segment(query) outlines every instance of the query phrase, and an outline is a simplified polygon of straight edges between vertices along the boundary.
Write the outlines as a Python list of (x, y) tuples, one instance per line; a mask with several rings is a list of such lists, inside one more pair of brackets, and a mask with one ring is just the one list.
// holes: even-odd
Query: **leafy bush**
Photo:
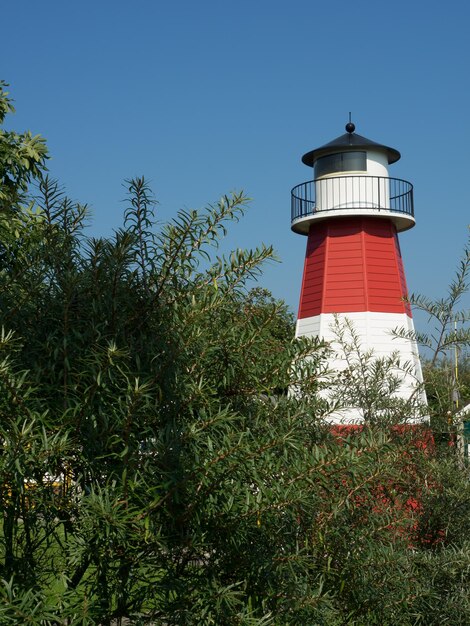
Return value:
[[(85, 236), (86, 206), (72, 202), (43, 171), (45, 152), (36, 153), (34, 169), (17, 173), (15, 193), (0, 178), (6, 209), (0, 213), (1, 294), (0, 379), (0, 499), (2, 510), (0, 624), (110, 624), (127, 617), (134, 624), (197, 625), (400, 624), (469, 623), (470, 617), (468, 586), (468, 475), (451, 455), (441, 458), (418, 430), (389, 427), (406, 421), (406, 407), (388, 403), (387, 364), (365, 366), (365, 379), (350, 371), (356, 386), (342, 397), (363, 397), (368, 418), (365, 428), (334, 434), (325, 422), (331, 407), (319, 392), (326, 384), (325, 347), (315, 340), (293, 340), (292, 317), (285, 305), (251, 282), (274, 255), (268, 246), (217, 257), (217, 246), (231, 222), (242, 217), (248, 199), (239, 192), (200, 211), (181, 211), (171, 222), (158, 226), (156, 202), (144, 178), (130, 180), (123, 227), (108, 238), (94, 239)], [(24, 205), (25, 186), (31, 175), (38, 180), (33, 204)]]

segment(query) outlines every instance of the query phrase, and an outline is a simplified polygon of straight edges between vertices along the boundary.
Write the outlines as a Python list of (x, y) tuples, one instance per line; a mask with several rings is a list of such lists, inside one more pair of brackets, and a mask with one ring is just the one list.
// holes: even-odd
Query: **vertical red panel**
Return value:
[(408, 292), (406, 280), (400, 246), (397, 234), (395, 232), (395, 239), (397, 260), (399, 271), (400, 282), (403, 294), (406, 299), (405, 302), (405, 311), (411, 318), (412, 314), (411, 307), (407, 299), (408, 295)]

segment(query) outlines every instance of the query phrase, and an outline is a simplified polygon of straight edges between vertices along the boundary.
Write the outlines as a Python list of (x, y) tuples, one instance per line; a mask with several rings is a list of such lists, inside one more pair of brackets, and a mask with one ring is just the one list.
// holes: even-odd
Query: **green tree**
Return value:
[[(282, 626), (303, 624), (342, 625), (466, 624), (470, 620), (468, 538), (469, 482), (452, 458), (441, 458), (419, 444), (424, 437), (416, 430), (397, 432), (377, 419), (353, 433), (333, 433), (324, 420), (331, 408), (319, 392), (325, 384), (325, 347), (313, 340), (292, 340), (292, 319), (284, 304), (253, 283), (273, 254), (270, 247), (218, 256), (218, 245), (230, 223), (242, 216), (248, 199), (238, 192), (200, 211), (180, 211), (174, 219), (160, 226), (155, 216), (158, 207), (144, 177), (128, 181), (128, 201), (122, 228), (109, 238), (91, 239), (84, 235), (87, 207), (70, 201), (55, 181), (40, 176), (33, 206), (21, 206), (21, 184), (11, 197), (15, 228), (4, 213), (0, 214), (1, 271), (0, 334), (0, 503), (3, 516), (0, 537), (0, 624), (110, 624), (127, 617), (134, 624), (196, 625), (271, 624)], [(383, 401), (388, 382), (364, 360), (364, 375), (375, 389), (359, 390), (374, 418), (388, 408)]]
[[(26, 191), (31, 180), (39, 178), (45, 170), (45, 162), (48, 156), (45, 140), (38, 135), (34, 135), (29, 131), (21, 133), (0, 129), (0, 205), (3, 211), (9, 210), (16, 205)], [(0, 80), (0, 125), (3, 125), (6, 115), (15, 111), (7, 90), (8, 84)]]
[(470, 310), (462, 306), (462, 300), (469, 290), (470, 262), (470, 239), (468, 239), (454, 277), (449, 284), (446, 296), (434, 300), (420, 294), (411, 294), (410, 302), (414, 309), (427, 315), (428, 332), (406, 332), (402, 330), (397, 331), (398, 336), (416, 339), (424, 350), (426, 356), (423, 365), (425, 385), (432, 425), (436, 440), (444, 443), (443, 449), (452, 450), (448, 445), (449, 439), (453, 437), (461, 425), (453, 419), (456, 412), (470, 400), (467, 351), (470, 345)]

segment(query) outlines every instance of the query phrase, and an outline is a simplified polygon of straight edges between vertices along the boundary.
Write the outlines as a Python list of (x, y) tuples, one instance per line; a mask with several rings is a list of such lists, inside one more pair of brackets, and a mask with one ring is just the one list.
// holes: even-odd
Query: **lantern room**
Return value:
[(346, 125), (346, 133), (326, 144), (305, 154), (302, 158), (302, 162), (313, 169), (313, 179), (296, 186), (291, 191), (291, 229), (296, 233), (308, 235), (312, 223), (336, 217), (351, 217), (355, 215), (386, 218), (394, 223), (398, 232), (411, 228), (415, 225), (413, 206), (413, 185), (407, 181), (389, 177), (388, 166), (399, 160), (401, 154), (395, 149), (372, 141), (355, 133), (355, 125), (350, 122)]

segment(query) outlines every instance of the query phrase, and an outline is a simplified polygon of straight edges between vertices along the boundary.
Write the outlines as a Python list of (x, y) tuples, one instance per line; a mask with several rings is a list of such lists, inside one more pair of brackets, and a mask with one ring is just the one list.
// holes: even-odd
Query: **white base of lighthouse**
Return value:
[[(323, 313), (297, 320), (296, 337), (307, 336), (318, 337), (329, 343), (332, 351), (328, 361), (328, 366), (333, 379), (351, 365), (358, 362), (358, 350), (363, 355), (370, 352), (370, 366), (374, 359), (391, 359), (396, 356), (400, 364), (390, 369), (390, 373), (401, 381), (393, 396), (408, 402), (415, 407), (426, 405), (426, 397), (424, 392), (422, 371), (416, 341), (394, 336), (394, 331), (402, 329), (407, 332), (414, 331), (413, 319), (405, 313), (365, 312), (338, 313)], [(364, 419), (363, 411), (359, 408), (351, 406), (332, 413), (328, 418), (331, 423), (341, 423), (346, 424), (361, 423)], [(418, 409), (406, 418), (409, 423), (427, 421)], [(326, 397), (331, 397), (327, 390)]]

